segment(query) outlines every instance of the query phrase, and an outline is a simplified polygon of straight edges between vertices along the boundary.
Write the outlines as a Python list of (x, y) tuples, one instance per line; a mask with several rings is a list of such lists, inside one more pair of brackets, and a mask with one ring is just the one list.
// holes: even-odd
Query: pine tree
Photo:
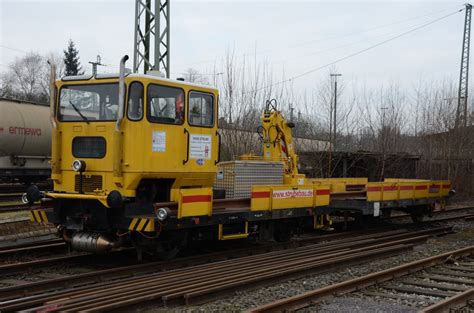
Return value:
[(64, 54), (65, 74), (66, 76), (83, 75), (85, 71), (81, 71), (82, 69), (79, 59), (79, 52), (76, 48), (74, 43), (70, 38), (67, 49), (68, 50), (64, 50)]

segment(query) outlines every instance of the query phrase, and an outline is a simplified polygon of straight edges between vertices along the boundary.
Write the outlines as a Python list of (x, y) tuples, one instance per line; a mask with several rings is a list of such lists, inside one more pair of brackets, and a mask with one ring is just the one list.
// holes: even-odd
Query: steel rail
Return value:
[(448, 252), (388, 269), (346, 281), (321, 288), (298, 295), (253, 308), (246, 312), (270, 312), (300, 309), (310, 306), (315, 301), (324, 297), (347, 293), (379, 283), (391, 280), (396, 277), (402, 276), (434, 266), (443, 263), (448, 259), (456, 259), (468, 256), (474, 253), (474, 246), (470, 246), (465, 248)]
[(57, 243), (64, 243), (64, 241), (65, 240), (57, 238), (59, 239), (49, 239), (32, 242), (18, 244), (6, 246), (1, 246), (0, 249), (0, 253), (1, 253), (6, 250), (22, 249), (24, 248), (26, 249), (31, 248), (35, 249), (38, 246)]
[[(443, 210), (440, 210), (434, 211), (430, 214), (436, 215), (446, 213), (461, 211), (474, 209), (474, 206), (467, 206), (463, 207), (459, 207), (447, 208)], [(412, 216), (409, 214), (398, 214), (400, 215), (395, 215), (387, 218), (385, 218), (390, 220), (392, 219), (396, 219), (409, 218)], [(431, 222), (429, 221), (431, 220), (427, 221), (425, 222)]]
[[(26, 190), (28, 186), (24, 184), (0, 184), (0, 193), (9, 193), (22, 192), (26, 192)], [(37, 186), (41, 189), (51, 188), (52, 186), (52, 181), (51, 183), (45, 182), (41, 182), (43, 183), (38, 183)]]
[[(191, 286), (176, 285), (173, 290), (168, 289), (160, 291), (145, 289), (131, 297), (124, 293), (120, 293), (121, 301), (113, 301), (110, 297), (108, 303), (100, 301), (90, 303), (85, 307), (78, 308), (93, 312), (99, 312), (103, 310), (110, 310), (151, 300), (161, 299), (164, 305), (171, 304), (173, 300), (181, 303), (183, 297), (186, 304), (196, 304), (209, 299), (213, 299), (224, 291), (233, 290), (237, 288), (246, 288), (267, 282), (278, 280), (291, 275), (301, 275), (312, 273), (317, 269), (326, 269), (333, 268), (336, 263), (340, 265), (359, 261), (376, 256), (387, 254), (399, 253), (413, 247), (413, 245), (398, 245), (389, 247), (371, 250), (364, 253), (355, 253), (340, 257), (331, 258), (327, 261), (311, 263), (306, 260), (300, 262), (307, 262), (303, 265), (296, 265), (289, 263), (283, 263), (276, 269), (265, 269), (262, 264), (259, 271), (249, 273), (243, 268), (238, 275), (229, 276), (225, 273), (221, 274), (220, 277), (210, 280), (202, 280)], [(126, 296), (128, 299), (121, 298)]]
[[(201, 258), (224, 258), (224, 254), (239, 255), (249, 255), (257, 253), (268, 252), (281, 253), (284, 249), (297, 248), (321, 241), (319, 237), (310, 237), (295, 242), (276, 244), (261, 247), (236, 249), (235, 251), (226, 251), (207, 254), (195, 257), (184, 258), (184, 263), (188, 260), (198, 260)], [(94, 256), (90, 253), (83, 253), (79, 254), (40, 259), (31, 261), (0, 265), (0, 274), (11, 274), (39, 267), (48, 267), (56, 264), (59, 262), (74, 262)], [(405, 238), (411, 234), (405, 228), (393, 231), (383, 232), (367, 235), (361, 235), (356, 237), (352, 237), (340, 239), (336, 243), (332, 242), (326, 242), (318, 245), (318, 248), (332, 247), (331, 248), (340, 246), (342, 244), (351, 244), (356, 240), (358, 245), (383, 237), (382, 240), (388, 240), (394, 237), (386, 237), (397, 235), (397, 238)], [(0, 256), (7, 256), (10, 252), (12, 256), (19, 251), (25, 252), (31, 249), (35, 250), (37, 246), (32, 246), (18, 249), (4, 250), (0, 250)], [(444, 227), (430, 230), (422, 231), (423, 234), (428, 233), (446, 233), (451, 231), (450, 227)], [(64, 243), (53, 243), (52, 247), (65, 247)], [(162, 262), (158, 263), (162, 266), (166, 265)]]
[[(127, 272), (132, 272), (139, 274), (158, 270), (166, 270), (218, 260), (220, 261), (239, 257), (241, 261), (243, 257), (247, 257), (265, 253), (284, 253), (284, 249), (296, 249), (300, 247), (305, 247), (312, 244), (319, 249), (325, 249), (344, 244), (350, 245), (353, 242), (365, 241), (382, 237), (389, 240), (389, 236), (398, 235), (397, 239), (406, 238), (410, 232), (402, 229), (369, 234), (361, 234), (355, 236), (354, 232), (348, 234), (349, 238), (342, 238), (335, 237), (336, 240), (320, 243), (320, 241), (332, 239), (334, 234), (304, 238), (295, 242), (283, 243), (247, 248), (234, 249), (230, 251), (222, 251), (187, 257), (178, 258), (170, 262), (161, 261), (93, 272), (92, 275), (88, 273), (65, 278), (55, 279), (12, 287), (0, 288), (0, 299), (16, 296), (15, 292), (20, 292), (23, 294), (31, 294), (41, 289), (55, 288), (63, 288), (76, 283), (94, 282), (97, 277), (103, 278), (107, 275), (111, 275), (112, 279)], [(54, 259), (41, 264), (31, 263), (23, 265), (11, 265), (15, 268), (7, 268), (3, 271), (7, 273), (12, 272), (18, 266), (23, 270), (28, 267), (41, 265), (46, 266), (54, 265), (58, 260)], [(443, 227), (424, 231), (416, 234), (421, 235), (430, 233), (436, 235), (448, 233), (453, 229), (450, 227)]]
[[(74, 290), (45, 299), (38, 300), (42, 305), (32, 309), (36, 311), (41, 310), (53, 311), (57, 310), (66, 311), (99, 311), (110, 310), (148, 301), (160, 299), (166, 304), (183, 296), (188, 291), (195, 291), (198, 287), (214, 286), (220, 292), (240, 286), (247, 286), (252, 283), (266, 279), (280, 277), (297, 272), (304, 272), (317, 267), (326, 267), (336, 262), (341, 263), (374, 256), (390, 252), (394, 253), (411, 248), (414, 245), (397, 245), (392, 247), (376, 249), (363, 253), (355, 253), (343, 255), (340, 251), (337, 257), (332, 255), (326, 256), (327, 261), (313, 260), (307, 258), (297, 261), (279, 263), (276, 271), (274, 266), (269, 268), (262, 264), (258, 264), (258, 271), (251, 267), (243, 268), (233, 265), (233, 271), (228, 267), (221, 268), (218, 272), (213, 268), (201, 270), (198, 274), (195, 267), (193, 271), (165, 273), (132, 279), (115, 281), (105, 286), (95, 287), (79, 290)], [(17, 306), (0, 306), (3, 311), (17, 310), (21, 308)], [(212, 293), (216, 290), (208, 290), (208, 293)]]
[[(214, 295), (220, 291), (242, 287), (246, 288), (251, 284), (258, 284), (264, 281), (273, 280), (298, 273), (303, 274), (316, 271), (326, 271), (333, 267), (363, 260), (377, 255), (398, 253), (403, 250), (412, 248), (414, 243), (426, 240), (430, 236), (416, 232), (409, 238), (400, 239), (404, 234), (394, 234), (392, 241), (388, 241), (383, 236), (379, 237), (384, 243), (375, 239), (370, 243), (359, 243), (355, 242), (342, 244), (338, 247), (329, 247), (327, 242), (324, 249), (322, 245), (306, 246), (288, 251), (280, 251), (251, 256), (208, 264), (192, 266), (183, 269), (160, 272), (156, 264), (141, 264), (140, 276), (130, 277), (140, 274), (131, 267), (121, 274), (129, 277), (107, 282), (103, 281), (93, 285), (84, 285), (83, 281), (80, 288), (64, 289), (63, 284), (49, 285), (50, 291), (42, 296), (40, 289), (26, 291), (20, 286), (15, 286), (9, 289), (17, 289), (16, 293), (10, 293), (4, 288), (0, 288), (0, 293), (4, 299), (8, 295), (25, 296), (21, 299), (13, 299), (0, 304), (0, 310), (5, 311), (24, 309), (44, 304), (44, 308), (49, 310), (55, 307), (61, 310), (75, 311), (80, 310), (110, 310), (117, 306), (122, 306), (160, 298), (165, 302), (174, 301), (185, 301), (189, 303)], [(113, 272), (115, 279), (119, 274), (117, 270)], [(78, 283), (71, 279), (69, 286)], [(149, 273), (145, 273), (147, 265)], [(43, 308), (34, 308), (39, 310)]]
[(54, 251), (59, 250), (64, 250), (68, 247), (64, 241), (58, 242), (56, 240), (50, 243), (42, 243), (37, 245), (33, 245), (24, 247), (19, 247), (11, 249), (0, 249), (0, 258), (17, 257), (21, 254), (32, 254), (42, 252), (46, 252), (51, 253), (54, 249)]
[(0, 213), (8, 212), (23, 211), (30, 209), (30, 205), (26, 204), (17, 204), (11, 205), (0, 205)]
[(22, 197), (22, 194), (20, 193), (4, 193), (6, 194), (0, 193), (0, 203), (6, 201), (16, 200), (21, 201)]
[(61, 264), (61, 262), (75, 262), (83, 260), (87, 260), (88, 257), (91, 257), (91, 254), (87, 253), (81, 253), (83, 254), (70, 255), (55, 257), (48, 258), (30, 261), (8, 264), (0, 264), (0, 274), (12, 274), (17, 273), (31, 269), (35, 268), (42, 267), (52, 266), (57, 264)]
[[(465, 306), (468, 300), (474, 300), (474, 288), (471, 288), (461, 293), (448, 298), (423, 309), (419, 310), (419, 313), (433, 313), (452, 312), (449, 310), (458, 306)], [(463, 312), (461, 309), (459, 312)]]

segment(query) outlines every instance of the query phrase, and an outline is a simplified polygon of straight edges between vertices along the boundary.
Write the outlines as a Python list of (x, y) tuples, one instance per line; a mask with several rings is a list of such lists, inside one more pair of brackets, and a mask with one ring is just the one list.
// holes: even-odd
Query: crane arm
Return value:
[(286, 121), (281, 112), (276, 109), (276, 100), (272, 100), (267, 102), (263, 113), (261, 119), (264, 159), (267, 160), (282, 160), (285, 164), (286, 175), (292, 178), (296, 178), (300, 176), (298, 172), (298, 156), (295, 151), (293, 143), (292, 130), (294, 123)]

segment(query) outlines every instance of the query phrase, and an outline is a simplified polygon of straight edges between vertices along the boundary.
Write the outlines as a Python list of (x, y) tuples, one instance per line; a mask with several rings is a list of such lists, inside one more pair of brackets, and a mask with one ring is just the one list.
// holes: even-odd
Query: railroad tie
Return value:
[(474, 262), (458, 262), (457, 264), (461, 266), (465, 266), (469, 267), (474, 268)]
[(457, 271), (437, 269), (433, 269), (428, 272), (435, 274), (446, 275), (460, 277), (472, 279), (474, 279), (474, 274)]
[(472, 273), (474, 273), (474, 267), (457, 266), (455, 265), (446, 265), (442, 267), (449, 269), (457, 271), (462, 271)]
[(463, 287), (455, 285), (449, 285), (418, 280), (414, 279), (405, 279), (401, 281), (404, 284), (416, 286), (420, 287), (433, 288), (440, 290), (453, 291), (460, 291), (462, 292), (470, 288), (466, 287)]
[(422, 278), (427, 278), (434, 281), (439, 281), (443, 282), (459, 284), (470, 285), (474, 285), (474, 281), (472, 280), (468, 280), (460, 278), (452, 277), (443, 275), (427, 274), (420, 274), (416, 276)]
[[(367, 296), (376, 297), (381, 297), (393, 299), (407, 300), (410, 301), (417, 301), (421, 298), (418, 296), (401, 294), (387, 293), (371, 291), (364, 291), (363, 294)], [(437, 302), (433, 300), (427, 297), (422, 299), (427, 301), (424, 302), (429, 302), (433, 303)]]
[(436, 290), (432, 290), (417, 288), (403, 286), (399, 286), (392, 284), (388, 284), (382, 287), (386, 289), (390, 289), (394, 290), (411, 294), (416, 294), (432, 296), (444, 298), (453, 296), (457, 293), (453, 292), (442, 291)]

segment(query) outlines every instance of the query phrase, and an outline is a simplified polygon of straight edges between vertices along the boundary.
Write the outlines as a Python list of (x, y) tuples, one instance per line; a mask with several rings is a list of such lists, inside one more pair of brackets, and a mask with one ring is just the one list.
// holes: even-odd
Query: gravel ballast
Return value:
[[(241, 311), (276, 300), (296, 295), (315, 289), (399, 265), (416, 260), (472, 245), (474, 245), (474, 223), (460, 220), (446, 224), (455, 225), (455, 234), (430, 239), (425, 243), (417, 246), (412, 250), (399, 255), (377, 259), (362, 264), (354, 265), (338, 270), (322, 274), (310, 275), (302, 278), (294, 279), (261, 288), (242, 291), (237, 291), (230, 295), (214, 301), (198, 306), (193, 306), (174, 308), (178, 311)], [(405, 312), (416, 311), (416, 308), (408, 307), (402, 303), (397, 303), (385, 300), (377, 301), (355, 297), (344, 297), (322, 302), (318, 309), (324, 312), (359, 312), (364, 311), (377, 312)], [(164, 309), (151, 309), (152, 312), (161, 311)]]

